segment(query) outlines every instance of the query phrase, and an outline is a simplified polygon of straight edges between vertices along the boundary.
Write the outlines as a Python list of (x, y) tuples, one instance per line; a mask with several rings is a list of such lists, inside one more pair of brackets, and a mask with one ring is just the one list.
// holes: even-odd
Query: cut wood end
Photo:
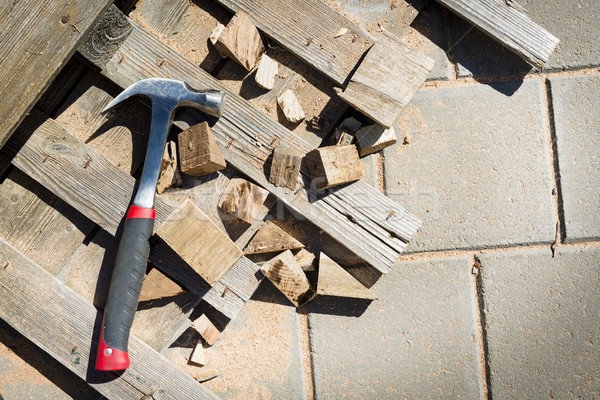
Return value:
[(176, 283), (159, 271), (158, 269), (154, 268), (145, 277), (139, 299), (140, 302), (156, 300), (158, 299), (176, 296), (185, 292), (185, 290)]
[(316, 256), (312, 253), (305, 249), (302, 249), (295, 255), (296, 261), (303, 271), (309, 272), (310, 271), (315, 271), (314, 262)]
[(179, 163), (182, 172), (189, 175), (196, 176), (206, 175), (226, 168), (226, 162), (218, 145), (210, 127), (206, 122), (203, 122), (192, 126), (179, 133), (178, 138), (179, 150), (180, 158)]
[(287, 250), (294, 250), (304, 248), (304, 245), (286, 232), (277, 225), (271, 221), (267, 221), (257, 232), (248, 244), (244, 250), (245, 255), (254, 254), (260, 254), (276, 252)]
[(320, 253), (318, 279), (316, 294), (321, 295), (357, 298), (369, 300), (374, 300), (378, 298), (367, 288), (337, 263), (323, 253)]
[(255, 77), (255, 81), (259, 87), (269, 90), (273, 89), (275, 81), (275, 78), (278, 73), (278, 62), (274, 60), (265, 54), (263, 54), (260, 59)]
[(397, 141), (395, 131), (393, 127), (387, 128), (377, 124), (366, 126), (357, 130), (356, 134), (358, 151), (361, 157), (377, 152), (396, 143)]
[(215, 45), (218, 39), (225, 29), (225, 27), (223, 24), (219, 23), (213, 30), (210, 35), (209, 38), (209, 39), (213, 45)]
[(206, 350), (205, 350), (201, 340), (198, 340), (189, 358), (189, 362), (201, 366), (207, 365), (207, 361)]
[(240, 9), (233, 17), (215, 42), (215, 46), (221, 54), (231, 58), (249, 71), (255, 67), (260, 57), (264, 52), (265, 48), (259, 33), (248, 14)]
[(286, 250), (285, 252), (270, 260), (260, 267), (261, 271), (296, 307), (302, 306), (314, 296), (314, 290), (312, 289), (304, 272), (297, 263), (295, 258), (290, 250)]
[(201, 316), (192, 323), (192, 327), (198, 332), (208, 345), (212, 346), (221, 338), (221, 333), (204, 313)]
[(277, 99), (277, 101), (283, 112), (285, 116), (288, 121), (294, 123), (298, 123), (305, 119), (305, 114), (303, 110), (296, 97), (292, 91), (288, 89)]
[(273, 150), (273, 154), (269, 178), (270, 182), (277, 186), (287, 187), (292, 190), (295, 190), (297, 185), (303, 156), (301, 152), (293, 148), (282, 146), (278, 146)]
[(177, 152), (175, 143), (173, 141), (169, 141), (165, 146), (158, 179), (156, 189), (157, 194), (161, 194), (168, 188), (181, 182), (181, 178), (177, 169)]
[(308, 153), (305, 158), (311, 178), (311, 184), (314, 188), (319, 190), (326, 189), (361, 179), (366, 175), (366, 167), (361, 163), (356, 146), (352, 145), (335, 145), (316, 149)]
[(233, 215), (249, 224), (253, 223), (262, 206), (269, 194), (267, 190), (244, 179), (240, 178), (235, 178), (230, 180), (219, 200), (218, 206), (221, 211), (227, 214)]

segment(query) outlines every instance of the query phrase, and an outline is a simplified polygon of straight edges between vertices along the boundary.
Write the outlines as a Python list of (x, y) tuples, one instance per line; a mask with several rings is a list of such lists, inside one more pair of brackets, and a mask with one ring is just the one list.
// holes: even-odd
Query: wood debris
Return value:
[(300, 249), (300, 251), (295, 255), (296, 261), (303, 271), (315, 271), (314, 262), (315, 258), (316, 258), (314, 254), (305, 249)]
[(298, 179), (302, 160), (303, 157), (301, 152), (292, 148), (283, 146), (279, 146), (274, 148), (269, 180), (273, 185), (286, 187), (292, 190), (295, 190), (298, 183)]
[(355, 135), (356, 131), (360, 128), (361, 124), (358, 120), (352, 117), (344, 119), (340, 125), (335, 129), (334, 134), (334, 144), (339, 145), (348, 145), (354, 143), (355, 139)]
[(359, 155), (363, 157), (367, 155), (381, 150), (386, 147), (393, 145), (397, 142), (395, 131), (393, 127), (387, 128), (377, 124), (366, 126), (357, 130), (356, 134), (357, 142), (357, 146), (359, 151)]
[(290, 90), (286, 90), (282, 95), (278, 97), (277, 101), (283, 112), (285, 116), (288, 121), (294, 123), (298, 123), (305, 119), (305, 114), (301, 106), (293, 92)]
[(320, 253), (319, 261), (318, 282), (316, 291), (317, 295), (322, 295), (342, 297), (349, 297), (373, 300), (377, 298), (369, 289), (364, 286), (349, 273), (330, 258), (323, 253)]
[(331, 146), (319, 148), (309, 152), (306, 156), (306, 161), (311, 177), (311, 183), (314, 188), (319, 189), (328, 189), (346, 183), (358, 180), (362, 178), (367, 174), (364, 166), (360, 161), (357, 149), (354, 145), (345, 145), (343, 146)]
[(312, 298), (314, 292), (313, 291), (304, 272), (297, 263), (295, 258), (290, 249), (286, 251), (261, 266), (261, 272), (298, 308)]
[(249, 224), (253, 223), (260, 209), (270, 192), (242, 178), (232, 178), (220, 198), (218, 206), (224, 213), (233, 215)]
[(178, 134), (178, 140), (181, 172), (194, 176), (200, 176), (208, 174), (224, 169), (226, 166), (226, 162), (218, 145), (210, 127), (205, 121), (201, 123), (194, 125)]
[(265, 89), (269, 90), (273, 89), (275, 82), (275, 78), (278, 73), (278, 62), (270, 58), (266, 53), (261, 56), (255, 76), (255, 80), (258, 86)]
[(225, 29), (224, 25), (219, 23), (213, 30), (210, 35), (209, 38), (210, 42), (215, 46), (218, 39)]
[(211, 346), (215, 344), (221, 337), (221, 333), (204, 313), (199, 318), (192, 322), (192, 326), (200, 335), (204, 339), (207, 344)]
[(174, 185), (181, 185), (182, 180), (177, 169), (177, 152), (175, 143), (173, 141), (169, 141), (166, 146), (164, 151), (156, 190), (158, 194), (162, 194), (166, 189)]
[(185, 292), (186, 291), (176, 283), (162, 273), (154, 267), (145, 277), (139, 299), (140, 302), (147, 301), (176, 296)]
[(346, 28), (340, 28), (336, 33), (334, 36), (334, 38), (336, 38), (340, 37), (344, 35), (348, 32), (348, 29)]
[(190, 362), (198, 365), (203, 366), (207, 364), (207, 361), (206, 352), (203, 345), (202, 340), (198, 340), (190, 356), (189, 361)]
[(267, 221), (257, 232), (248, 244), (244, 250), (244, 254), (258, 254), (276, 252), (287, 250), (301, 249), (305, 246), (271, 221)]
[(259, 33), (248, 14), (243, 11), (239, 10), (233, 17), (219, 36), (215, 44), (216, 47), (220, 53), (234, 60), (249, 71), (255, 67), (260, 57), (264, 53), (265, 49)]

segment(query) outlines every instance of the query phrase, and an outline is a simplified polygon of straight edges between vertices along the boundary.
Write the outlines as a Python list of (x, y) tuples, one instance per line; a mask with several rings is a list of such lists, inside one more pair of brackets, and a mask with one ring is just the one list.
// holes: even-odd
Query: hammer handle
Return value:
[(149, 239), (153, 232), (155, 213), (155, 209), (131, 206), (126, 219), (115, 260), (102, 326), (96, 360), (96, 370), (115, 371), (127, 369), (130, 364), (127, 348), (129, 336), (138, 304), (150, 250)]

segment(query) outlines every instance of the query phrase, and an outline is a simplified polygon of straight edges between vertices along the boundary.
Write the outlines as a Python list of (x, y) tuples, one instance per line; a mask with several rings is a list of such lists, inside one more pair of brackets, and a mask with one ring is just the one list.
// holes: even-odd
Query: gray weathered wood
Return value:
[(216, 399), (217, 397), (135, 336), (131, 336), (129, 342), (129, 352), (132, 366), (119, 375), (96, 371), (93, 366), (94, 358), (102, 317), (92, 305), (88, 303), (76, 293), (26, 257), (1, 238), (0, 243), (0, 317), (10, 325), (76, 374), (109, 399), (136, 399), (150, 397), (157, 399)]
[(0, 21), (2, 21), (2, 30), (0, 34), (0, 98), (2, 102), (0, 109), (0, 147), (4, 144), (71, 56), (89, 29), (94, 26), (97, 19), (110, 4), (111, 0), (77, 0), (67, 3), (48, 0), (26, 0), (15, 2), (5, 2), (0, 8)]
[(534, 22), (514, 0), (436, 0), (441, 4), (468, 21), (534, 66), (540, 68), (548, 59), (558, 44), (560, 40)]

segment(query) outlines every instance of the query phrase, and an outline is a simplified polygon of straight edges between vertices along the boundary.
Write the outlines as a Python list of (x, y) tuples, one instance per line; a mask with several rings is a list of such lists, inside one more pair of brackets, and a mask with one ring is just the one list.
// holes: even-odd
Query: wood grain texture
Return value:
[(255, 80), (258, 86), (264, 89), (269, 90), (273, 89), (275, 82), (275, 78), (278, 73), (278, 62), (269, 57), (267, 54), (263, 54), (260, 59), (255, 76)]
[[(313, 66), (338, 84), (343, 85), (350, 73), (359, 62), (365, 51), (374, 43), (374, 39), (362, 29), (318, 0), (217, 0), (229, 9), (235, 12), (242, 10), (249, 14), (256, 27), (301, 59)], [(348, 33), (341, 37), (333, 38), (342, 27), (348, 29)]]
[(317, 295), (322, 295), (342, 297), (349, 297), (373, 300), (377, 298), (370, 290), (365, 287), (349, 273), (322, 252), (319, 259), (318, 276), (317, 290), (316, 291)]
[(4, 240), (0, 239), (0, 313), (0, 317), (39, 347), (87, 382), (105, 397), (119, 399), (150, 397), (157, 399), (217, 399), (217, 397), (136, 337), (131, 335), (129, 342), (129, 351), (131, 366), (120, 375), (95, 371), (93, 365), (102, 316), (96, 309), (63, 283), (59, 281), (42, 268), (27, 258)]
[(67, 3), (52, 1), (27, 0), (7, 3), (0, 6), (0, 17), (3, 27), (0, 33), (0, 96), (2, 103), (0, 110), (0, 146), (2, 146), (69, 59), (82, 39), (111, 2), (110, 0), (100, 0), (90, 1), (78, 0)]
[(548, 59), (559, 43), (559, 39), (537, 24), (527, 15), (524, 9), (511, 0), (502, 1), (492, 0), (436, 0), (440, 3), (484, 32), (521, 57), (530, 64), (540, 69)]
[(251, 225), (256, 218), (269, 193), (268, 191), (242, 178), (231, 179), (220, 198), (218, 206), (220, 210), (227, 214), (233, 215)]
[(139, 302), (147, 302), (168, 297), (174, 297), (186, 291), (183, 288), (163, 274), (158, 269), (154, 268), (145, 276), (142, 288), (140, 293)]
[(258, 231), (248, 244), (244, 250), (244, 254), (258, 254), (278, 252), (286, 250), (296, 250), (304, 247), (304, 245), (297, 240), (271, 221), (267, 221)]
[(248, 14), (240, 10), (233, 17), (219, 36), (215, 44), (215, 46), (221, 54), (234, 60), (249, 71), (253, 69), (256, 65), (265, 48), (259, 33)]
[(180, 157), (179, 159), (181, 171), (186, 174), (194, 176), (200, 176), (208, 174), (224, 169), (226, 166), (226, 162), (216, 141), (208, 123), (202, 122), (191, 127), (179, 133), (177, 137)]
[(283, 146), (278, 146), (273, 150), (273, 154), (269, 180), (272, 183), (277, 186), (282, 186), (295, 191), (297, 185), (303, 156), (303, 154), (294, 149)]
[(308, 301), (314, 293), (303, 270), (298, 265), (294, 256), (290, 250), (288, 250), (272, 259), (261, 266), (261, 271), (296, 307), (300, 307)]
[(288, 89), (282, 94), (278, 97), (277, 102), (284, 114), (287, 120), (292, 123), (298, 123), (305, 119), (305, 114), (303, 110), (296, 97), (292, 91)]
[(397, 140), (394, 127), (387, 128), (387, 129), (377, 124), (365, 126), (357, 130), (355, 135), (359, 154), (362, 157), (381, 150), (396, 143)]
[(192, 322), (192, 326), (201, 336), (205, 340), (207, 344), (211, 346), (215, 344), (221, 337), (221, 333), (204, 313), (201, 316)]
[(311, 183), (313, 187), (320, 189), (326, 189), (330, 188), (361, 179), (366, 175), (366, 171), (363, 165), (360, 161), (356, 146), (352, 145), (337, 145), (333, 146), (322, 147), (309, 152), (306, 156), (306, 163), (311, 175)]
[(163, 154), (156, 189), (156, 194), (162, 194), (167, 189), (181, 181), (181, 177), (179, 175), (177, 157), (177, 151), (175, 142), (169, 140), (166, 144)]
[(298, 253), (295, 254), (296, 261), (303, 271), (315, 271), (314, 265), (314, 261), (316, 257), (314, 254), (305, 249), (301, 249)]

